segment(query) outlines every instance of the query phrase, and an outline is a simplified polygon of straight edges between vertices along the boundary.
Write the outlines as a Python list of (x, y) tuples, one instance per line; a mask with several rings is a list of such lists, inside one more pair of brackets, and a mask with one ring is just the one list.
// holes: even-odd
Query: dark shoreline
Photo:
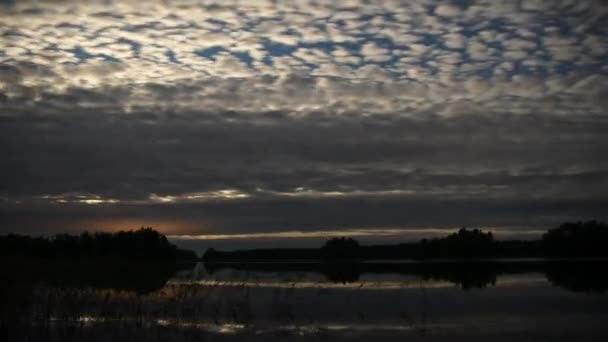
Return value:
[(348, 260), (352, 261), (409, 259), (414, 260), (452, 259), (510, 259), (533, 258), (558, 259), (569, 258), (608, 258), (608, 224), (596, 221), (565, 223), (556, 228), (550, 229), (538, 240), (495, 240), (492, 233), (476, 229), (462, 228), (457, 232), (441, 238), (423, 239), (419, 241), (386, 245), (360, 245), (358, 241), (347, 237), (329, 239), (321, 248), (276, 248), (223, 251), (208, 249), (203, 257), (203, 261), (286, 260)]

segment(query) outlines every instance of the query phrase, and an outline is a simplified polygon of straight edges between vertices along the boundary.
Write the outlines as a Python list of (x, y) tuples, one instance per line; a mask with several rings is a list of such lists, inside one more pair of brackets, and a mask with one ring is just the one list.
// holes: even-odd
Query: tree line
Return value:
[(608, 224), (596, 221), (568, 222), (549, 230), (538, 240), (496, 240), (491, 232), (485, 232), (477, 228), (473, 229), (462, 228), (456, 232), (443, 237), (390, 245), (380, 245), (362, 246), (354, 239), (347, 237), (329, 239), (321, 248), (273, 249), (263, 249), (243, 250), (227, 252), (209, 249), (202, 258), (207, 261), (220, 260), (262, 259), (271, 260), (280, 259), (284, 260), (305, 259), (323, 260), (350, 259), (429, 259), (452, 258), (533, 258), (537, 257), (556, 258), (589, 258), (608, 257)]
[(121, 231), (113, 233), (103, 232), (91, 233), (85, 232), (79, 235), (59, 234), (48, 237), (36, 237), (14, 234), (0, 236), (0, 257), (58, 259), (106, 259), (110, 258), (125, 259), (185, 260), (195, 260), (198, 256), (192, 251), (180, 249), (169, 242), (165, 236), (149, 227), (131, 231)]

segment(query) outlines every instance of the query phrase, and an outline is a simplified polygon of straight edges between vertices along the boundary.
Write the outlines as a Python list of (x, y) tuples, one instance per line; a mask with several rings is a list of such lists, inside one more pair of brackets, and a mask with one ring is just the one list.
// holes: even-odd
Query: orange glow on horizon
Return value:
[(166, 235), (181, 234), (188, 234), (199, 233), (204, 230), (204, 224), (198, 221), (196, 222), (181, 221), (166, 219), (126, 218), (96, 218), (74, 221), (60, 225), (55, 223), (56, 228), (52, 231), (61, 232), (116, 232), (121, 231), (136, 230), (142, 227), (150, 227), (159, 232)]

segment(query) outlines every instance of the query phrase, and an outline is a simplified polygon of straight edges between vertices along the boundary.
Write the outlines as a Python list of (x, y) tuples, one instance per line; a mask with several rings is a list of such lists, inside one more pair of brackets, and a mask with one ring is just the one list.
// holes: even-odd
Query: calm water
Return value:
[(122, 341), (143, 340), (166, 341), (278, 341), (323, 340), (332, 341), (408, 340), (551, 341), (608, 341), (608, 293), (601, 263), (590, 267), (572, 265), (548, 267), (536, 265), (513, 267), (442, 265), (438, 266), (368, 265), (269, 264), (217, 265), (198, 264), (193, 268), (181, 270), (160, 282), (158, 287), (139, 287), (137, 271), (126, 269), (121, 277), (133, 276), (134, 282), (101, 283), (80, 281), (64, 282), (60, 279), (19, 282), (3, 287), (2, 327), (9, 332), (10, 340), (81, 341)]

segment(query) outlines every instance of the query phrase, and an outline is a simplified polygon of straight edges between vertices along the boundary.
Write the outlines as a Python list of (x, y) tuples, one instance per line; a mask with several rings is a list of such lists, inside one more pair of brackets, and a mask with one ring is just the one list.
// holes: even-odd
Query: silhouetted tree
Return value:
[(348, 237), (341, 237), (339, 238), (333, 238), (328, 240), (322, 248), (323, 255), (327, 258), (353, 258), (358, 257), (359, 248), (360, 246), (358, 242), (352, 238)]
[(558, 228), (550, 230), (544, 235), (542, 240), (509, 240), (505, 241), (495, 240), (492, 232), (485, 232), (477, 228), (472, 229), (462, 228), (456, 232), (441, 238), (423, 239), (419, 242), (409, 242), (393, 245), (384, 245), (362, 246), (354, 239), (345, 237), (329, 239), (321, 248), (275, 249), (263, 249), (241, 250), (227, 252), (210, 249), (205, 255), (205, 260), (244, 260), (248, 259), (269, 260), (293, 260), (372, 259), (426, 259), (449, 258), (503, 258), (548, 257), (608, 257), (608, 229), (606, 224), (593, 221), (584, 223), (566, 223)]
[(459, 257), (463, 258), (476, 257), (488, 257), (493, 255), (495, 245), (492, 232), (485, 233), (479, 229), (468, 230), (463, 227), (458, 232), (450, 234), (446, 237), (427, 240), (423, 239), (420, 244), (420, 257), (426, 258), (447, 257)]
[(551, 229), (542, 236), (543, 245), (546, 255), (550, 256), (567, 257), (604, 257), (608, 256), (608, 224), (595, 221), (580, 222), (568, 222), (561, 225), (557, 228)]
[(149, 227), (144, 228), (134, 231), (122, 231), (115, 233), (99, 233), (91, 234), (86, 232), (79, 235), (59, 234), (49, 238), (24, 236), (12, 234), (0, 237), (0, 256), (9, 257), (28, 257), (52, 259), (113, 258), (173, 260), (181, 259), (192, 260), (197, 258), (195, 252), (179, 249), (168, 241), (166, 237)]
[(207, 249), (202, 258), (204, 260), (212, 260), (218, 257), (219, 252), (214, 248), (211, 248)]

